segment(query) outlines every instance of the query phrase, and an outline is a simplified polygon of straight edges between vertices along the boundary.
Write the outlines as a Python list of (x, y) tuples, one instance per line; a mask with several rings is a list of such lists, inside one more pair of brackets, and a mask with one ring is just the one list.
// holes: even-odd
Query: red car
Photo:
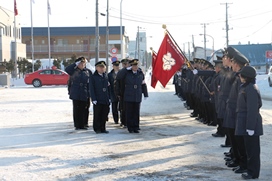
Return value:
[(28, 74), (25, 75), (24, 82), (29, 85), (31, 85), (31, 84), (35, 87), (40, 87), (44, 85), (67, 85), (67, 82), (69, 78), (69, 75), (65, 72), (61, 70), (57, 69), (42, 69), (44, 70), (39, 70), (32, 73)]

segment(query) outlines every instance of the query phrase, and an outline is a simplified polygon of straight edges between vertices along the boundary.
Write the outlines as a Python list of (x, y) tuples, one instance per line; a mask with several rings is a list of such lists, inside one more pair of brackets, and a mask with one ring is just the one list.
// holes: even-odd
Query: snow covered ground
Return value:
[[(240, 174), (236, 174), (224, 165), (223, 153), (229, 150), (218, 146), (224, 142), (224, 138), (214, 138), (210, 135), (215, 132), (215, 128), (200, 123), (189, 116), (191, 111), (185, 110), (182, 103), (174, 94), (174, 86), (170, 83), (163, 89), (160, 84), (154, 89), (149, 87), (149, 98), (143, 101), (141, 107), (141, 134), (130, 134), (125, 130), (114, 124), (110, 114), (107, 126), (110, 134), (95, 134), (91, 128), (86, 131), (74, 131), (72, 120), (72, 104), (67, 95), (67, 88), (63, 86), (46, 86), (39, 88), (25, 85), (22, 80), (11, 80), (12, 88), (0, 88), (0, 181), (57, 180), (61, 181), (94, 180), (116, 180), (120, 181), (135, 180), (157, 180), (184, 180), (188, 181), (205, 180), (221, 181), (241, 180)], [(262, 115), (265, 135), (261, 137), (261, 174), (259, 180), (271, 180), (272, 156), (272, 142), (271, 138), (272, 132), (272, 101), (272, 88), (268, 87), (267, 75), (258, 75), (257, 80), (263, 99)], [(92, 125), (92, 106), (90, 111), (90, 125)], [(149, 85), (150, 77), (146, 77)]]

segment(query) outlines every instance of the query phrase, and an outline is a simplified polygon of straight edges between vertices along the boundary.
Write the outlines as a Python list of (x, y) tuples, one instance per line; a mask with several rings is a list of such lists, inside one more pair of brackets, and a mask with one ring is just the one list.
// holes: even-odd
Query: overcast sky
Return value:
[[(206, 23), (206, 29), (207, 39), (207, 48), (212, 48), (213, 37), (215, 48), (222, 48), (226, 46), (226, 21), (226, 3), (229, 3), (228, 7), (229, 27), (229, 44), (236, 44), (240, 41), (242, 44), (253, 43), (272, 43), (272, 11), (271, 0), (254, 1), (242, 0), (229, 1), (207, 0), (193, 0), (189, 1), (177, 0), (136, 0), (122, 0), (122, 23), (126, 28), (126, 32), (131, 40), (135, 40), (138, 25), (143, 30), (147, 32), (148, 40), (148, 48), (153, 46), (154, 50), (158, 49), (163, 38), (164, 32), (162, 28), (162, 24), (166, 24), (169, 30), (181, 48), (188, 42), (192, 42), (192, 34), (194, 37), (195, 45), (204, 47), (203, 36), (198, 35), (204, 33), (203, 23)], [(52, 13), (50, 17), (50, 26), (95, 26), (95, 0), (51, 0), (50, 3)], [(35, 0), (35, 4), (33, 4), (33, 22), (34, 26), (47, 26), (47, 0)], [(30, 4), (31, 0), (17, 0), (17, 4), (22, 26), (30, 26)], [(109, 26), (120, 26), (120, 6), (121, 0), (110, 0), (109, 21)], [(13, 1), (4, 0), (0, 0), (0, 6), (13, 10)], [(106, 13), (106, 4), (107, 0), (99, 1), (99, 12)], [(99, 16), (99, 25), (106, 26), (106, 17)]]

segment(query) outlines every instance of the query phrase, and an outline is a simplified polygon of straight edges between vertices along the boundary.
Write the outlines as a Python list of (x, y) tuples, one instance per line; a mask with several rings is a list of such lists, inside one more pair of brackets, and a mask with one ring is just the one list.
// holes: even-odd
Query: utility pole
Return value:
[(188, 54), (189, 58), (188, 56), (189, 60), (191, 60), (190, 49), (190, 42), (188, 42)]
[(200, 25), (203, 25), (204, 29), (204, 35), (203, 33), (204, 37), (204, 57), (205, 61), (207, 57), (206, 54), (206, 25), (209, 25), (205, 23), (204, 23)]
[(195, 50), (194, 39), (194, 35), (192, 35), (192, 45), (193, 49), (192, 56), (192, 61), (195, 57)]
[(109, 53), (109, 43), (108, 45), (109, 39), (109, 0), (107, 0), (107, 11), (106, 9), (107, 13), (107, 17), (106, 28), (106, 61), (107, 67), (106, 65), (107, 69), (106, 70), (108, 74), (109, 60), (109, 55), (108, 57)]
[(229, 39), (228, 32), (230, 29), (229, 30), (228, 19), (228, 4), (233, 4), (231, 3), (221, 3), (221, 5), (225, 5), (226, 7), (226, 23), (225, 27), (226, 25), (225, 31), (226, 29), (226, 47), (228, 47), (229, 43)]
[(99, 13), (98, 10), (98, 0), (96, 0), (96, 29), (95, 33), (96, 37), (95, 50), (95, 55), (96, 53), (95, 58), (95, 62), (96, 64), (99, 60), (99, 28), (98, 13)]
[(138, 25), (137, 38), (137, 45), (138, 49), (137, 47), (138, 53), (138, 58), (141, 63), (140, 56), (140, 42), (139, 29), (140, 28)]

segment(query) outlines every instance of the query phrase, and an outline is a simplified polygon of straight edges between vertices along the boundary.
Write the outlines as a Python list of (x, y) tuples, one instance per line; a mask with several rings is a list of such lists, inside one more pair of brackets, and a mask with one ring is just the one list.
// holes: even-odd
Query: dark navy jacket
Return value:
[(223, 127), (230, 128), (231, 128), (235, 129), (236, 119), (236, 110), (238, 94), (241, 83), (240, 79), (237, 73), (236, 73), (234, 81), (231, 88), (229, 96), (226, 103), (227, 103), (226, 108), (226, 112), (223, 124)]
[(262, 117), (261, 116), (259, 110), (261, 108), (262, 104), (260, 93), (256, 85), (257, 84), (250, 83), (246, 83), (241, 85), (238, 96), (236, 112), (237, 112), (237, 120), (236, 124), (235, 135), (247, 135), (249, 134), (245, 131), (248, 130), (254, 130), (254, 135), (263, 135)]
[(91, 97), (92, 101), (97, 101), (97, 104), (110, 104), (110, 85), (108, 81), (108, 78), (105, 72), (104, 74), (103, 72), (102, 76), (97, 73), (99, 72), (95, 71), (93, 75), (91, 77), (90, 89), (91, 93)]
[(125, 95), (123, 95), (125, 87), (124, 84), (124, 79), (126, 75), (127, 71), (127, 68), (122, 68), (117, 74), (117, 75), (114, 85), (114, 91), (116, 96), (124, 97), (123, 96)]
[(71, 83), (70, 91), (69, 96), (70, 99), (75, 100), (87, 101), (90, 96), (90, 84), (89, 84), (92, 73), (89, 69), (85, 68), (82, 70), (78, 69), (75, 63), (73, 63), (65, 68), (65, 71), (70, 75)]
[(148, 97), (147, 87), (145, 83), (144, 82), (144, 75), (142, 71), (138, 69), (136, 74), (134, 74), (132, 70), (127, 70), (124, 80), (125, 89), (124, 90), (124, 101), (129, 102), (139, 102), (139, 104), (142, 100), (142, 94), (144, 94), (144, 97)]
[(114, 90), (115, 90), (114, 86), (116, 78), (118, 73), (116, 75), (114, 70), (113, 68), (109, 74), (108, 72), (108, 77), (110, 85), (110, 92), (111, 102), (118, 102), (118, 99), (116, 95)]
[(218, 100), (218, 108), (219, 106), (218, 113), (218, 118), (222, 118), (222, 120), (225, 116), (226, 106), (226, 102), (229, 96), (230, 91), (233, 83), (235, 79), (235, 72), (234, 72), (229, 68), (226, 69), (222, 71), (221, 69), (222, 75), (221, 73), (220, 84)]

